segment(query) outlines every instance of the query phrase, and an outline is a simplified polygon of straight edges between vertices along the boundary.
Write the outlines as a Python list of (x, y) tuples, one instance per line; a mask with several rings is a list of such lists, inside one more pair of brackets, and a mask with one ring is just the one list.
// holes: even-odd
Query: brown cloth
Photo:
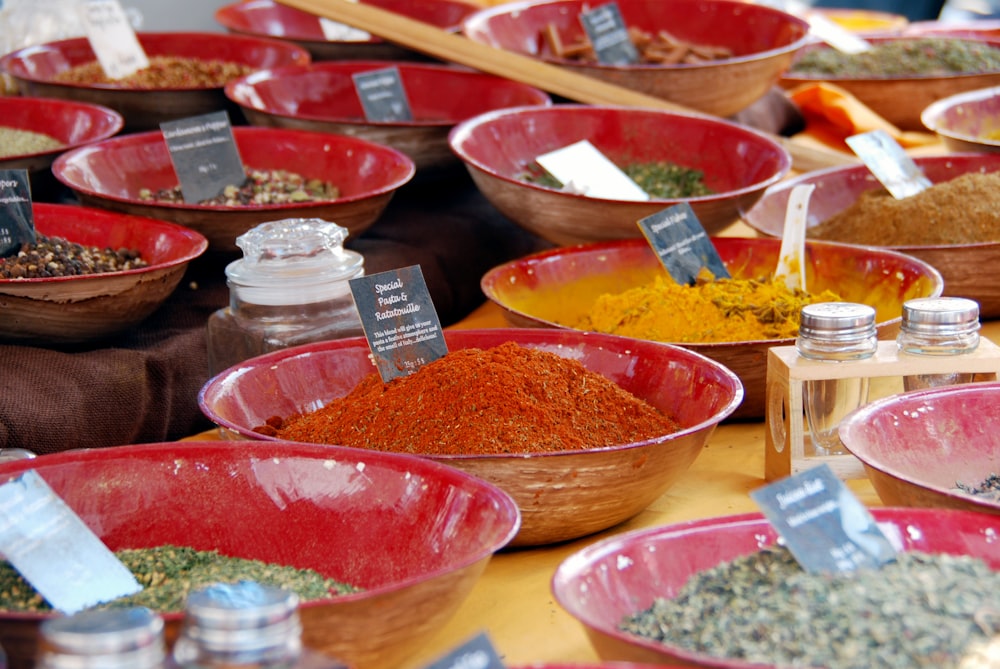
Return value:
[[(110, 340), (72, 348), (55, 348), (0, 344), (0, 448), (24, 448), (40, 454), (76, 449), (174, 440), (212, 428), (197, 406), (197, 394), (208, 379), (205, 331), (209, 315), (228, 304), (229, 294), (224, 275), (224, 265), (236, 257), (204, 256), (192, 265), (169, 301), (140, 325)], [(367, 274), (419, 264), (443, 325), (460, 320), (484, 301), (479, 283), (482, 275), (492, 266), (551, 246), (503, 217), (478, 193), (467, 174), (458, 172), (432, 183), (414, 181), (399, 191), (379, 221), (362, 236), (348, 239), (347, 246), (364, 255)]]

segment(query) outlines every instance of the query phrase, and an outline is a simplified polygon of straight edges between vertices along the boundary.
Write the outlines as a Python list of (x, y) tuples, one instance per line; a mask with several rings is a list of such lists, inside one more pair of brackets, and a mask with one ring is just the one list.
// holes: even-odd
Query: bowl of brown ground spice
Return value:
[(743, 398), (738, 377), (720, 364), (682, 348), (606, 335), (547, 329), (445, 330), (448, 354), (421, 367), (416, 373), (383, 384), (371, 360), (367, 340), (361, 337), (301, 346), (257, 357), (228, 369), (209, 381), (198, 395), (201, 411), (230, 437), (327, 443), (414, 454), (440, 461), (491, 482), (512, 495), (522, 513), (522, 525), (511, 546), (542, 545), (577, 538), (612, 527), (637, 515), (686, 473), (719, 422), (731, 415)]
[(1000, 285), (987, 273), (1000, 262), (1000, 154), (966, 153), (916, 157), (915, 162), (934, 185), (921, 193), (901, 200), (894, 200), (865, 166), (839, 167), (807, 173), (770, 188), (743, 220), (764, 235), (780, 237), (789, 194), (796, 184), (812, 184), (816, 187), (810, 198), (807, 226), (807, 238), (891, 249), (921, 259), (937, 269), (944, 279), (944, 295), (970, 298), (979, 302), (981, 318), (988, 319), (1000, 317)]

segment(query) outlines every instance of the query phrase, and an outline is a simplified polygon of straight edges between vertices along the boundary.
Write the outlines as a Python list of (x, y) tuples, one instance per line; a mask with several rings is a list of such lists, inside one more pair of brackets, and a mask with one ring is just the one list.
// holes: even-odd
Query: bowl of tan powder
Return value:
[(743, 220), (764, 235), (780, 237), (789, 195), (794, 185), (815, 184), (809, 205), (807, 234), (808, 238), (892, 249), (924, 260), (940, 272), (944, 280), (944, 295), (970, 298), (979, 302), (981, 318), (988, 319), (1000, 317), (1000, 285), (984, 275), (984, 270), (1000, 263), (1000, 154), (967, 153), (916, 157), (916, 164), (934, 185), (921, 193), (901, 200), (894, 200), (866, 166), (839, 167), (807, 173), (770, 188)]

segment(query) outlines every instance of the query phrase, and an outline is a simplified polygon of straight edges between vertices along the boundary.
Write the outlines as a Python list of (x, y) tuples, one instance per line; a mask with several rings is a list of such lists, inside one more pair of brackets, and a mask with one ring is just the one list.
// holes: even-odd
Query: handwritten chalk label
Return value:
[(396, 65), (385, 68), (354, 73), (352, 77), (356, 92), (361, 102), (366, 120), (380, 122), (413, 121), (411, 109), (400, 73)]
[(638, 62), (639, 54), (625, 24), (617, 3), (611, 2), (580, 14), (579, 18), (588, 36), (598, 61), (603, 64), (614, 65), (626, 65)]
[(23, 244), (33, 244), (36, 240), (29, 176), (27, 171), (22, 169), (0, 170), (0, 258), (15, 254)]
[(645, 201), (650, 199), (649, 195), (631, 178), (587, 140), (581, 140), (572, 144), (536, 157), (535, 161), (551, 175), (562, 184), (564, 190), (589, 197), (614, 200)]
[(185, 203), (193, 204), (219, 196), (228, 185), (243, 185), (247, 177), (233, 134), (228, 114), (221, 111), (162, 123), (160, 127), (168, 147), (169, 155), (180, 184)]
[(88, 0), (80, 5), (80, 12), (85, 33), (98, 61), (106, 75), (112, 79), (121, 79), (149, 66), (148, 58), (120, 3), (116, 0)]
[(480, 633), (447, 654), (426, 666), (425, 669), (503, 669), (504, 665), (486, 633)]
[(874, 130), (848, 137), (845, 141), (895, 199), (901, 199), (914, 195), (930, 187), (932, 183), (923, 173), (913, 160), (897, 142), (885, 130)]
[(380, 375), (384, 382), (416, 372), (424, 365), (446, 355), (448, 351), (438, 316), (419, 265), (351, 279), (349, 284), (362, 321), (362, 325)]
[(729, 278), (730, 274), (701, 223), (688, 203), (681, 203), (664, 209), (637, 222), (641, 231), (667, 271), (676, 282), (682, 285), (694, 283), (702, 268), (706, 268), (717, 278)]
[(142, 587), (132, 574), (55, 492), (35, 470), (29, 470), (0, 487), (0, 551), (14, 567), (42, 596), (53, 608), (68, 614), (141, 591)]
[(868, 510), (825, 463), (752, 491), (750, 495), (782, 538), (800, 565), (809, 572), (849, 572), (861, 568), (876, 568), (895, 559), (897, 547), (883, 532)]

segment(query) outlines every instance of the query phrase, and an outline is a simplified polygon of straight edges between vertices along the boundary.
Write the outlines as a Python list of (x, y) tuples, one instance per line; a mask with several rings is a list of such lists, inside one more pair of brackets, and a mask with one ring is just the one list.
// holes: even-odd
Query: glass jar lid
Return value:
[(875, 332), (875, 309), (869, 305), (845, 302), (825, 302), (803, 306), (800, 315), (799, 337), (816, 339), (843, 339), (847, 340), (862, 339), (872, 336)]
[(160, 666), (167, 655), (163, 635), (164, 624), (162, 618), (143, 606), (123, 609), (90, 609), (70, 616), (48, 619), (41, 626), (37, 667), (59, 669), (113, 668), (134, 669)]
[(905, 330), (920, 333), (944, 335), (957, 335), (977, 332), (980, 328), (979, 313), (979, 304), (974, 300), (958, 297), (935, 297), (933, 298), (917, 298), (906, 301), (903, 306), (901, 328)]

